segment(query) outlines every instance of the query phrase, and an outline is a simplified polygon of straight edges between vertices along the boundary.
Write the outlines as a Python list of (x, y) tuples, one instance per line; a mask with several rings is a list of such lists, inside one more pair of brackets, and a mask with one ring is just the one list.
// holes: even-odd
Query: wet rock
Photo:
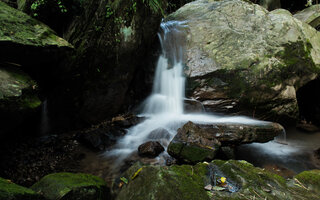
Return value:
[(218, 140), (214, 138), (214, 136), (198, 126), (191, 122), (187, 122), (183, 127), (179, 129), (176, 135), (170, 143), (167, 150), (169, 154), (179, 160), (190, 163), (195, 163), (207, 160), (213, 160), (217, 153), (221, 145), (221, 144)]
[(310, 25), (319, 31), (320, 31), (320, 4), (315, 4), (317, 5), (313, 5), (295, 14), (294, 13), (294, 17)]
[(185, 99), (184, 102), (184, 112), (189, 113), (200, 113), (205, 111), (204, 107), (201, 102), (197, 101), (198, 100), (189, 99)]
[(15, 184), (9, 180), (8, 180), (1, 178), (0, 179), (0, 199), (5, 200), (43, 200), (45, 199), (41, 194), (37, 193), (32, 190), (28, 188), (23, 187)]
[[(178, 20), (185, 21), (189, 28), (187, 39), (185, 60), (186, 64), (185, 70), (188, 80), (187, 87), (188, 97), (201, 101), (206, 107), (205, 101), (210, 102), (210, 109), (214, 111), (236, 107), (230, 103), (235, 102), (237, 107), (241, 111), (250, 110), (251, 115), (259, 115), (265, 119), (279, 120), (288, 119), (298, 120), (298, 107), (296, 95), (296, 91), (311, 80), (315, 79), (319, 75), (320, 57), (320, 33), (310, 26), (293, 17), (289, 11), (281, 9), (277, 9), (270, 12), (260, 6), (247, 1), (237, 0), (208, 1), (199, 0), (187, 4), (168, 16), (167, 20)], [(237, 12), (233, 11), (237, 7)]]
[[(127, 199), (129, 195), (133, 199), (197, 199), (201, 200), (218, 199), (228, 199), (232, 200), (239, 199), (256, 199), (258, 195), (263, 199), (300, 199), (304, 200), (313, 199), (318, 199), (320, 192), (316, 190), (319, 184), (318, 175), (319, 177), (319, 170), (315, 170), (302, 173), (296, 177), (307, 189), (302, 188), (296, 180), (292, 179), (287, 180), (277, 175), (256, 167), (245, 161), (239, 161), (231, 160), (227, 161), (215, 160), (210, 163), (199, 163), (195, 165), (183, 165), (161, 166), (143, 165), (137, 163), (128, 169), (121, 177), (131, 178), (139, 169), (139, 174), (122, 187), (121, 190), (113, 190), (117, 200)], [(224, 185), (218, 182), (222, 177), (226, 178)]]
[(222, 156), (225, 160), (234, 159), (236, 158), (235, 151), (235, 147), (229, 146), (224, 146), (220, 148), (220, 149)]
[(155, 157), (159, 155), (159, 154), (165, 150), (163, 146), (158, 142), (152, 141), (150, 141), (140, 145), (138, 148), (138, 152), (140, 156), (147, 157)]
[(171, 134), (165, 129), (163, 128), (160, 128), (156, 129), (150, 132), (148, 136), (148, 138), (156, 141), (158, 140), (162, 141), (163, 140), (169, 140), (171, 138)]
[(31, 189), (38, 193), (42, 194), (49, 200), (54, 200), (58, 199), (65, 200), (69, 199), (90, 200), (98, 200), (109, 199), (110, 197), (109, 191), (107, 187), (105, 182), (100, 178), (87, 174), (59, 173), (54, 174), (50, 174), (44, 177), (38, 182), (31, 187)]
[(221, 145), (224, 146), (231, 146), (248, 143), (259, 142), (267, 142), (274, 139), (279, 134), (283, 133), (284, 129), (280, 124), (263, 122), (256, 124), (246, 125), (248, 124), (223, 124), (203, 125), (195, 124), (191, 122), (187, 122), (182, 128), (178, 129), (178, 132), (169, 145), (167, 150), (170, 155), (180, 160), (187, 162), (195, 163), (201, 161), (214, 159)]

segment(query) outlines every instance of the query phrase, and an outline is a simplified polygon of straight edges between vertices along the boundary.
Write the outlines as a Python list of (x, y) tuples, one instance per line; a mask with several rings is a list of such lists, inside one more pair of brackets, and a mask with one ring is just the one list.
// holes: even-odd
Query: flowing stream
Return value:
[[(213, 123), (236, 123), (247, 124), (266, 123), (264, 122), (244, 117), (223, 117), (215, 115), (211, 115), (202, 113), (196, 114), (187, 114), (184, 112), (185, 84), (185, 79), (183, 71), (183, 59), (185, 38), (187, 26), (183, 22), (173, 21), (161, 23), (161, 32), (158, 34), (162, 49), (162, 53), (159, 58), (156, 69), (152, 94), (143, 103), (143, 110), (141, 115), (147, 118), (145, 121), (129, 129), (127, 133), (111, 150), (106, 152), (106, 156), (115, 156), (119, 162), (137, 152), (138, 146), (148, 141), (158, 141), (166, 148), (171, 140), (174, 136), (179, 128), (185, 123), (189, 121), (202, 124)], [(151, 132), (160, 128), (165, 129), (170, 133), (167, 135), (159, 134), (158, 136), (150, 135)]]

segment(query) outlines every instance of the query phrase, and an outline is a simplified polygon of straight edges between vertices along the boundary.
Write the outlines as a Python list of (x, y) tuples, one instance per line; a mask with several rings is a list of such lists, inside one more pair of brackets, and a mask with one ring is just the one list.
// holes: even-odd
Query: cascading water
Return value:
[[(183, 75), (183, 52), (186, 30), (187, 27), (184, 22), (170, 21), (161, 23), (161, 32), (159, 36), (162, 49), (162, 53), (159, 58), (157, 65), (152, 93), (143, 104), (144, 108), (141, 115), (147, 117), (145, 121), (129, 129), (127, 133), (123, 138), (119, 140), (115, 147), (110, 151), (106, 152), (106, 156), (114, 156), (120, 161), (126, 158), (133, 153), (137, 151), (138, 146), (148, 141), (158, 141), (166, 148), (171, 140), (175, 135), (178, 128), (188, 121), (205, 124), (210, 123), (237, 123), (252, 124), (262, 122), (244, 117), (226, 117), (204, 114), (185, 114), (184, 111), (183, 106), (185, 86), (185, 79)], [(154, 136), (151, 132), (160, 128), (168, 131), (170, 136), (161, 134)]]

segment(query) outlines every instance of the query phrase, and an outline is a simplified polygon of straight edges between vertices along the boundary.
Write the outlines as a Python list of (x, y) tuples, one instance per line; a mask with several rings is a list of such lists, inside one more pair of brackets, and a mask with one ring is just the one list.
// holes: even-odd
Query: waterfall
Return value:
[[(257, 120), (244, 117), (224, 117), (206, 114), (184, 114), (183, 104), (185, 93), (185, 79), (183, 75), (183, 53), (187, 26), (182, 22), (170, 21), (161, 23), (161, 31), (158, 35), (162, 49), (162, 53), (159, 57), (156, 69), (152, 94), (142, 103), (144, 108), (141, 115), (146, 117), (147, 119), (141, 123), (129, 129), (126, 135), (118, 141), (111, 151), (106, 151), (105, 156), (114, 156), (120, 161), (126, 158), (138, 150), (138, 146), (148, 141), (159, 141), (166, 149), (169, 143), (175, 135), (178, 128), (188, 121), (205, 124), (210, 123), (243, 123), (247, 124), (252, 123), (257, 123)], [(151, 132), (160, 128), (167, 130), (170, 135), (164, 137), (160, 133), (158, 137), (150, 136)]]

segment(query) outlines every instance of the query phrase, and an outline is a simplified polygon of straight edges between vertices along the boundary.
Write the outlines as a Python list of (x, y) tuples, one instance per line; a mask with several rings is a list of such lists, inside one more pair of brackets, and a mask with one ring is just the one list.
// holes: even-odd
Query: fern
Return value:
[(155, 13), (162, 13), (160, 14), (164, 15), (163, 4), (164, 3), (160, 0), (142, 0), (142, 2), (146, 5), (148, 5), (151, 10)]

